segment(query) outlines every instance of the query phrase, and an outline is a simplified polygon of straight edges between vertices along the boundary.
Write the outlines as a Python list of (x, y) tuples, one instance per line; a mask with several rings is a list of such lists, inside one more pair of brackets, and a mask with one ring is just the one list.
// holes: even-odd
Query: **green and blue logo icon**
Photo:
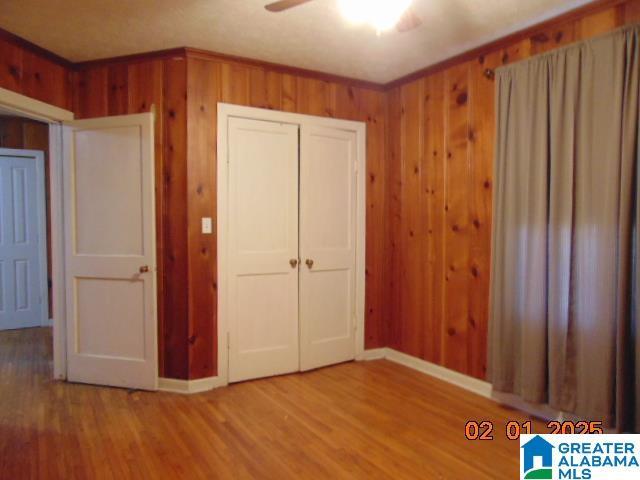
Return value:
[(526, 479), (539, 479), (552, 480), (553, 476), (553, 454), (554, 446), (539, 435), (537, 435), (521, 447), (523, 451), (523, 455), (521, 463), (523, 469), (521, 478)]

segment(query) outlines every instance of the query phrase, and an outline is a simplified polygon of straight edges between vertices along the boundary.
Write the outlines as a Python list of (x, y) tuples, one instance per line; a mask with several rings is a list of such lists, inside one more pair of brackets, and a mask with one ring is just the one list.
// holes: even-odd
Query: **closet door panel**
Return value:
[(355, 276), (356, 216), (356, 134), (344, 130), (304, 126), (301, 131), (300, 192), (300, 250), (302, 259), (300, 285), (301, 370), (306, 370), (350, 360), (355, 357)]
[(298, 259), (298, 126), (237, 118), (230, 118), (229, 123), (229, 229), (228, 236), (229, 280), (229, 382), (299, 371), (298, 268), (290, 262)]

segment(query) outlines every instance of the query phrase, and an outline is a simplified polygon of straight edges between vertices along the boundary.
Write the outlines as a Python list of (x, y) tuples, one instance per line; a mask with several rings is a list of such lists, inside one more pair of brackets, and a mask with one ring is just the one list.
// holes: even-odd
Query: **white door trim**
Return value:
[(58, 107), (17, 93), (0, 87), (0, 106), (9, 111), (17, 116), (29, 118), (47, 123), (56, 122), (69, 121), (74, 119), (73, 112)]
[(42, 301), (40, 326), (47, 326), (49, 322), (48, 308), (49, 304), (48, 290), (47, 248), (46, 213), (44, 152), (35, 150), (19, 149), (10, 149), (0, 148), (0, 156), (7, 156), (25, 158), (30, 159), (36, 163), (36, 175), (37, 217), (39, 250), (38, 255), (38, 260), (40, 264), (40, 294)]
[(218, 371), (216, 385), (223, 386), (228, 384), (228, 294), (226, 282), (228, 269), (227, 248), (228, 204), (228, 119), (232, 117), (292, 124), (324, 127), (351, 131), (356, 133), (357, 141), (357, 213), (356, 264), (356, 360), (362, 359), (364, 354), (365, 283), (366, 176), (366, 123), (291, 113), (222, 103), (218, 103), (217, 148), (217, 234), (218, 269), (217, 274), (218, 295), (217, 322), (218, 352)]
[(51, 301), (53, 305), (53, 361), (54, 379), (66, 379), (66, 300), (64, 270), (64, 243), (63, 204), (62, 129), (60, 123), (64, 121), (73, 120), (74, 116), (73, 112), (63, 109), (5, 89), (0, 88), (0, 108), (10, 114), (42, 121), (49, 124), (49, 157), (50, 191), (51, 240), (52, 268), (51, 277), (53, 281)]

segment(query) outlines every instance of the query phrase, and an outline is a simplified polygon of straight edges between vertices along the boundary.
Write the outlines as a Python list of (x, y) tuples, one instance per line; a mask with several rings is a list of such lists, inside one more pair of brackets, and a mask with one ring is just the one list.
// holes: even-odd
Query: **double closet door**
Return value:
[(356, 136), (354, 132), (337, 129), (304, 126), (230, 117), (228, 127), (228, 249), (229, 381), (233, 382), (312, 369), (353, 359), (355, 354), (356, 180)]

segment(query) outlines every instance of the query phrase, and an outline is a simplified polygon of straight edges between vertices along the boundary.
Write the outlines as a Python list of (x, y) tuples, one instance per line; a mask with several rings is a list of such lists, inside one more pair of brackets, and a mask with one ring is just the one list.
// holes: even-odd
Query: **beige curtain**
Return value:
[(639, 26), (634, 26), (497, 70), (497, 130), (489, 362), (489, 378), (496, 390), (520, 395), (526, 401), (540, 403), (624, 430), (640, 431), (640, 342), (637, 330), (640, 316), (640, 268), (638, 263), (640, 200), (638, 189), (639, 81)]

